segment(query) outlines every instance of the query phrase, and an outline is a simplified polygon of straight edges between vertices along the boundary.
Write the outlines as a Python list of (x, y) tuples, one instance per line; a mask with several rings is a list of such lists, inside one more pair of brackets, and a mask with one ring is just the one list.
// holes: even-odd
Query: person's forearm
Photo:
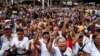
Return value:
[(49, 43), (48, 43), (47, 47), (50, 52), (53, 52), (54, 51), (52, 46), (53, 42), (54, 41), (50, 39)]
[(34, 39), (34, 44), (37, 44), (39, 41), (39, 37), (38, 39), (39, 35), (39, 33)]
[(90, 56), (90, 54), (85, 52), (84, 51), (85, 56)]
[(34, 44), (36, 44), (40, 41), (37, 40), (39, 40), (37, 36), (35, 39), (34, 37)]
[(62, 30), (62, 34), (64, 34), (66, 29), (66, 23), (64, 23)]
[(72, 42), (73, 45), (77, 42), (78, 38), (76, 36), (75, 38)]
[(66, 27), (67, 22), (66, 24), (64, 21), (63, 29), (67, 28)]
[(72, 44), (74, 45), (77, 41), (79, 38), (80, 34), (76, 36), (74, 40), (73, 38)]

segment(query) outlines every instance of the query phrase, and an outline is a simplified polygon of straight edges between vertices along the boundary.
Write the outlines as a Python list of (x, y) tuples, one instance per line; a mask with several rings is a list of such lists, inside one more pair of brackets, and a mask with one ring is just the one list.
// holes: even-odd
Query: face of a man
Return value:
[(83, 35), (82, 37), (81, 35), (77, 41), (79, 44), (82, 44), (83, 39)]
[(17, 31), (18, 37), (20, 40), (23, 39), (24, 32), (20, 32), (22, 31), (18, 32)]
[(7, 36), (11, 36), (11, 30), (7, 30), (3, 33)]
[(69, 26), (69, 31), (72, 31), (73, 29), (73, 27), (71, 26)]
[(66, 39), (64, 38), (60, 38), (62, 39), (59, 39), (57, 44), (59, 48), (61, 51), (65, 51), (66, 49)]

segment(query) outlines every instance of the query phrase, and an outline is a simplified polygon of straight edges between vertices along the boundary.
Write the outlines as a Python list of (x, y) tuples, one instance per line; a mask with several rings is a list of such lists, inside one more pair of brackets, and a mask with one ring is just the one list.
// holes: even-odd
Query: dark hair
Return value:
[(83, 36), (84, 35), (80, 35), (79, 38), (82, 38)]
[(15, 31), (19, 32), (23, 32), (25, 31), (21, 28), (19, 28)]
[(93, 39), (97, 37), (98, 35), (99, 32), (100, 34), (100, 29), (96, 29), (93, 35)]
[(97, 34), (93, 34), (93, 38), (94, 40), (97, 36)]
[(48, 34), (49, 36), (49, 32), (44, 32), (43, 35)]
[(4, 30), (6, 31), (7, 30), (11, 30), (11, 28), (5, 28)]

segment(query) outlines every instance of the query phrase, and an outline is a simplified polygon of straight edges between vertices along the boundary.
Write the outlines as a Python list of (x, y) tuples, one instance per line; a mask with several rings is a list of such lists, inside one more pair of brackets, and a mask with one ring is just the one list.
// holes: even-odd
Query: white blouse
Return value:
[(85, 46), (83, 50), (88, 53), (91, 55), (89, 56), (100, 56), (100, 52), (96, 47), (94, 43), (95, 42), (91, 42), (89, 43)]
[(52, 55), (48, 50), (45, 43), (44, 44), (43, 39), (41, 39), (39, 40), (41, 47), (41, 56), (52, 56)]

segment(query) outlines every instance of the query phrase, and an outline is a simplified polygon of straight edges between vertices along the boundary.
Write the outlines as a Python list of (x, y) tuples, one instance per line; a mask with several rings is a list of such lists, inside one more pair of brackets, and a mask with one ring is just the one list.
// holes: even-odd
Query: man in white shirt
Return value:
[(0, 56), (3, 56), (5, 52), (8, 48), (8, 45), (7, 44), (3, 42), (1, 47), (0, 48)]
[(8, 44), (7, 49), (11, 48), (10, 47), (10, 43), (15, 36), (15, 35), (12, 34), (12, 29), (10, 28), (5, 28), (4, 31), (4, 33), (2, 37), (1, 37), (3, 41), (7, 46)]
[(8, 49), (8, 45), (5, 43), (1, 37), (3, 33), (2, 34), (2, 29), (0, 29), (0, 56), (4, 56), (3, 55), (6, 49), (7, 50)]
[(15, 55), (19, 55), (24, 56), (22, 55), (27, 55), (27, 52), (29, 49), (28, 50), (29, 46), (29, 41), (28, 37), (24, 37), (24, 30), (22, 29), (17, 29), (17, 31), (18, 37), (13, 38), (13, 40), (11, 42), (11, 47), (10, 51), (12, 52), (16, 49), (17, 50)]
[(87, 56), (100, 56), (100, 29), (96, 30), (95, 34), (93, 36), (93, 41), (89, 43), (85, 46), (83, 50), (85, 51)]
[(81, 52), (82, 54), (84, 46), (89, 42), (89, 39), (88, 38), (83, 36), (84, 35), (78, 35), (80, 36), (75, 38), (78, 39), (74, 41), (77, 41), (73, 44), (72, 51), (73, 49), (73, 54), (74, 56), (78, 56), (79, 52)]

